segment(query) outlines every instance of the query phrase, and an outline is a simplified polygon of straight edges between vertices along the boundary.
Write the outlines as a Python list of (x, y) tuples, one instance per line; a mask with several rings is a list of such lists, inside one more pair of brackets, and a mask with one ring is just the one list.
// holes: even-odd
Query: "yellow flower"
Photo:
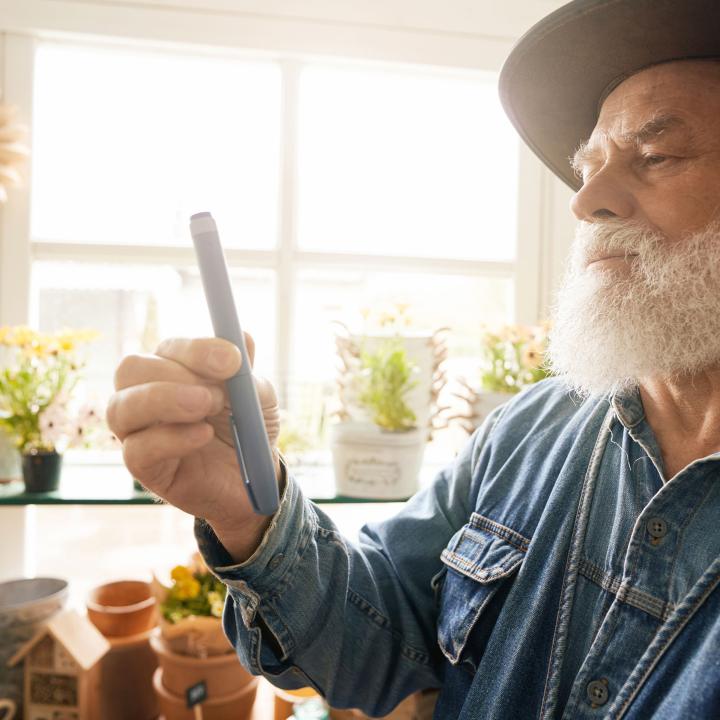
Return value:
[(188, 579), (192, 577), (190, 570), (186, 567), (181, 565), (177, 565), (171, 572), (171, 578), (176, 582), (180, 582)]
[(199, 582), (191, 576), (190, 578), (182, 580), (176, 583), (175, 594), (180, 599), (191, 599), (195, 598), (199, 595), (201, 586)]
[(27, 326), (16, 326), (18, 327), (11, 328), (7, 342), (10, 345), (18, 347), (30, 347), (37, 338), (37, 333)]

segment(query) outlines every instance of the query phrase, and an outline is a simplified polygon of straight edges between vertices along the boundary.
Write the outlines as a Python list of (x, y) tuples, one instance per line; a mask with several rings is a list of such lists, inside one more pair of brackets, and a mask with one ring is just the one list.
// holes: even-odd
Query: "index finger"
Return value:
[[(223, 380), (233, 376), (239, 371), (242, 363), (242, 356), (240, 350), (232, 343), (221, 338), (171, 338), (161, 341), (155, 352), (157, 356), (177, 362), (199, 376), (215, 380)], [(254, 344), (251, 337), (245, 333), (245, 340), (251, 364), (254, 356)]]

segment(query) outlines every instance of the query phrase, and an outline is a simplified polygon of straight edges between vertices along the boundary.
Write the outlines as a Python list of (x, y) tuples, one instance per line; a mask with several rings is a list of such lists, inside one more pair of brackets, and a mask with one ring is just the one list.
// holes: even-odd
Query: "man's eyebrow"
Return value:
[[(621, 135), (622, 142), (638, 146), (659, 136), (667, 131), (677, 130), (683, 130), (690, 141), (692, 141), (692, 134), (688, 125), (683, 119), (676, 115), (663, 114), (654, 117), (644, 123), (638, 130), (625, 133)], [(590, 145), (589, 140), (582, 143), (570, 161), (571, 166), (577, 175), (582, 178), (582, 168), (596, 158), (599, 152), (598, 148)]]
[(690, 136), (690, 128), (683, 119), (678, 116), (672, 115), (661, 115), (653, 118), (644, 123), (637, 131), (627, 133), (622, 136), (623, 141), (628, 143), (641, 144), (656, 137), (669, 130), (673, 130), (678, 129), (683, 130)]

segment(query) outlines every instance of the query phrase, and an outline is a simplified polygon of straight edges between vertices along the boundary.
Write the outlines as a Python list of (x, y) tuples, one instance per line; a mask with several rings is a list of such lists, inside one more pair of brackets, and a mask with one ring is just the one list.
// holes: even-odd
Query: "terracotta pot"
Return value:
[(161, 616), (159, 620), (160, 632), (166, 647), (171, 651), (177, 654), (198, 657), (207, 657), (217, 655), (225, 655), (234, 649), (224, 632), (221, 618), (206, 616), (190, 616), (182, 619), (176, 623), (170, 623)]
[(312, 697), (318, 696), (318, 693), (312, 688), (303, 688), (295, 690), (284, 690), (271, 685), (273, 691), (275, 695), (274, 704), (274, 720), (287, 720), (293, 716), (293, 708), (294, 704)]
[[(252, 682), (235, 693), (218, 698), (214, 698), (208, 693), (208, 699), (202, 705), (202, 714), (203, 720), (250, 720), (258, 686), (258, 679), (254, 678)], [(185, 695), (176, 695), (168, 691), (163, 685), (163, 668), (158, 668), (153, 675), (153, 685), (158, 698), (161, 715), (167, 720), (194, 720), (194, 713), (192, 709), (187, 708)]]
[(205, 681), (209, 697), (220, 698), (231, 695), (252, 683), (255, 678), (243, 668), (235, 652), (201, 658), (173, 653), (157, 631), (150, 638), (150, 646), (155, 653), (163, 673), (163, 685), (166, 690), (177, 696), (184, 696), (186, 689), (201, 681)]
[(156, 608), (156, 601), (151, 592), (150, 584), (142, 581), (118, 581), (100, 586), (91, 591), (86, 601), (88, 618), (106, 637), (126, 637), (140, 634), (149, 630), (157, 623)]
[(156, 656), (150, 646), (149, 641), (152, 629), (138, 635), (109, 639), (111, 648), (101, 661), (101, 720), (154, 720), (158, 714), (158, 701), (152, 683), (152, 675), (158, 664)]

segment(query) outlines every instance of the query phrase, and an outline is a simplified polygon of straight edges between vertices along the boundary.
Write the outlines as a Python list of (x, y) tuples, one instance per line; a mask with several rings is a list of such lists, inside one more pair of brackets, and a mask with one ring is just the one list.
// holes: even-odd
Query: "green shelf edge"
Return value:
[[(133, 490), (129, 496), (103, 497), (87, 495), (75, 495), (63, 490), (62, 486), (58, 491), (47, 493), (25, 493), (22, 480), (15, 480), (8, 483), (0, 484), (0, 506), (55, 505), (162, 505), (166, 504), (147, 491)], [(308, 498), (314, 502), (320, 504), (391, 503), (405, 502), (409, 498), (401, 499), (390, 499), (358, 498), (343, 496), (323, 496)]]

